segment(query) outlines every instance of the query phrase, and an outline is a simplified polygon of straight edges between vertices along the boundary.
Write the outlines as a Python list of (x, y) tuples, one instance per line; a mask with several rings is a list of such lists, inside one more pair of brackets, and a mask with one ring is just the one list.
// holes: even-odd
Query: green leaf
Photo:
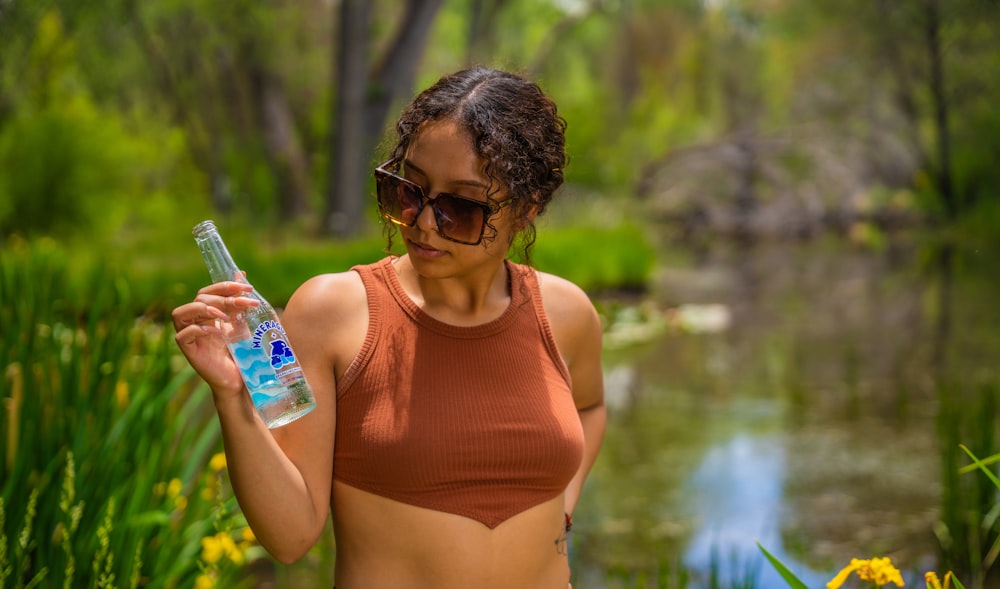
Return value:
[(809, 589), (805, 584), (778, 559), (767, 551), (758, 541), (757, 546), (773, 566), (786, 582), (791, 589)]
[(998, 489), (1000, 489), (1000, 481), (989, 468), (964, 445), (960, 444), (961, 449), (970, 457), (978, 468), (983, 471)]
[[(995, 454), (988, 457), (981, 459), (981, 463), (988, 466), (995, 463), (1000, 462), (1000, 454)], [(976, 464), (970, 464), (972, 465), (967, 465), (959, 469), (959, 473), (964, 474), (977, 470), (980, 467)]]

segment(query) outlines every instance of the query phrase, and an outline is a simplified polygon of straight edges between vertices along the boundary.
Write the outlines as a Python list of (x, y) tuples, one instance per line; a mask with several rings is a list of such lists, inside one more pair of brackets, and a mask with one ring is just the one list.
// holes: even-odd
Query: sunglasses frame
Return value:
[[(449, 241), (465, 245), (479, 245), (482, 241), (490, 218), (512, 202), (511, 200), (484, 202), (467, 197), (451, 193), (440, 192), (432, 198), (428, 197), (427, 192), (418, 184), (404, 178), (397, 173), (401, 164), (398, 159), (392, 158), (375, 167), (374, 174), (376, 181), (376, 197), (381, 218), (393, 224), (404, 227), (412, 227), (426, 206), (430, 204), (434, 217), (438, 235)], [(484, 214), (482, 223), (477, 238), (473, 241), (468, 241), (455, 238), (448, 235), (442, 229), (438, 209), (433, 205), (442, 196), (466, 202), (481, 209)], [(407, 223), (390, 215), (383, 206), (380, 190), (382, 184), (387, 181), (394, 181), (414, 189), (421, 198), (421, 204), (415, 215), (413, 223)]]

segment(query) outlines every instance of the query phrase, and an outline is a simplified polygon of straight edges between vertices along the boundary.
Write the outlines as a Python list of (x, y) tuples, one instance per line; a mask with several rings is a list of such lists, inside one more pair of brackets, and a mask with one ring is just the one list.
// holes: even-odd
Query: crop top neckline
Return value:
[(510, 260), (504, 259), (505, 268), (508, 278), (508, 286), (510, 301), (502, 314), (493, 320), (475, 326), (459, 326), (440, 321), (426, 312), (411, 298), (402, 285), (395, 267), (396, 257), (392, 256), (384, 260), (384, 268), (391, 294), (396, 301), (414, 321), (426, 328), (445, 336), (456, 338), (476, 339), (498, 333), (508, 327), (516, 317), (517, 309), (526, 302), (527, 295), (521, 287), (522, 277), (512, 268)]

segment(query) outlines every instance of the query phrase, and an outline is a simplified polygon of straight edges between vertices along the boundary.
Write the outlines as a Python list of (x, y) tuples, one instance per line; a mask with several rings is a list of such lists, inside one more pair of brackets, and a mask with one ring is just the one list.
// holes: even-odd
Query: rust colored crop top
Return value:
[(472, 518), (493, 529), (510, 517), (562, 494), (582, 463), (584, 442), (582, 427), (573, 401), (569, 373), (558, 352), (542, 304), (539, 287), (533, 269), (507, 261), (512, 300), (504, 313), (492, 322), (472, 327), (459, 327), (440, 322), (423, 312), (402, 289), (390, 257), (371, 265), (355, 267), (366, 287), (370, 317), (368, 332), (361, 351), (338, 384), (334, 479), (347, 485), (403, 503)]

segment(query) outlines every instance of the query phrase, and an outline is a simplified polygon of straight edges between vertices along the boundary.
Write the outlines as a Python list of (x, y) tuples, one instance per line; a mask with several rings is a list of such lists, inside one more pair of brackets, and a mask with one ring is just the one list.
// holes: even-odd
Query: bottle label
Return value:
[(253, 349), (260, 350), (267, 356), (271, 368), (281, 384), (289, 384), (301, 378), (301, 369), (291, 347), (287, 341), (287, 337), (283, 328), (277, 321), (268, 320), (259, 324), (255, 329), (251, 339)]

